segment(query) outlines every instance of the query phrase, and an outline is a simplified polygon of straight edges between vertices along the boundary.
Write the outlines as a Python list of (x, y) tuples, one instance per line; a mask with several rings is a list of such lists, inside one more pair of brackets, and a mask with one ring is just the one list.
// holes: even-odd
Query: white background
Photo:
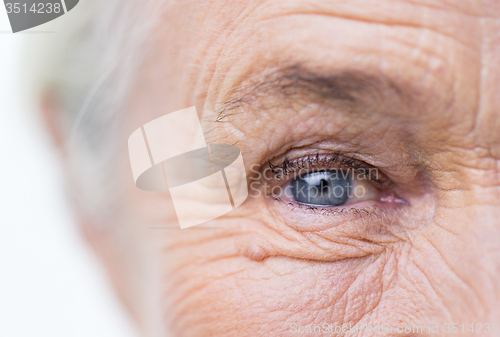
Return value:
[(41, 126), (39, 118), (34, 111), (27, 110), (19, 83), (20, 56), (23, 44), (37, 37), (36, 31), (43, 31), (43, 26), (34, 28), (27, 33), (12, 34), (2, 0), (0, 4), (0, 337), (133, 337), (134, 333), (128, 318), (121, 307), (96, 258), (85, 245), (68, 210), (62, 188), (61, 171), (58, 165), (57, 156)]

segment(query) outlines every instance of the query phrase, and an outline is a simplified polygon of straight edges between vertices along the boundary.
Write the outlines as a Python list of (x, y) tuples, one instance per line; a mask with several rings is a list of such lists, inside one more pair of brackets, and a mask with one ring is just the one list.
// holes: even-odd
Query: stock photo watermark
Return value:
[[(271, 166), (266, 166), (264, 170), (260, 170), (261, 165), (253, 165), (250, 170), (252, 173), (249, 184), (249, 195), (252, 197), (270, 196), (290, 198), (298, 198), (302, 201), (312, 203), (314, 199), (328, 197), (338, 199), (363, 198), (367, 192), (365, 186), (354, 183), (361, 181), (366, 181), (374, 179), (378, 179), (379, 173), (377, 168), (363, 169), (355, 169), (326, 168), (315, 169), (311, 167), (314, 171), (306, 174), (295, 171), (284, 173), (281, 169), (277, 170)], [(277, 184), (275, 183), (285, 181), (289, 182), (285, 184)]]
[(15, 33), (39, 26), (53, 20), (58, 18), (73, 9), (79, 2), (79, 0), (3, 0), (13, 33)]
[(317, 206), (328, 208), (345, 205), (349, 201), (363, 200), (369, 194), (367, 180), (379, 181), (378, 169), (361, 167), (339, 155), (323, 155), (309, 156), (299, 161), (291, 162), (285, 160), (282, 165), (276, 166), (269, 162), (267, 166), (253, 165), (250, 169), (250, 176), (248, 180), (240, 148), (234, 145), (226, 144), (207, 144), (204, 135), (196, 109), (192, 107), (170, 113), (145, 124), (130, 135), (128, 142), (129, 155), (134, 181), (139, 189), (147, 191), (169, 191), (181, 229), (199, 225), (222, 216), (240, 206), (248, 197), (257, 198), (263, 196), (308, 207)]
[(392, 326), (387, 324), (371, 325), (363, 323), (338, 325), (327, 323), (312, 324), (306, 325), (302, 325), (295, 323), (290, 323), (288, 332), (292, 334), (333, 334), (337, 335), (348, 334), (365, 333), (385, 335), (392, 334), (421, 334), (425, 333), (430, 334), (461, 334), (466, 333), (477, 334), (490, 333), (499, 334), (499, 327), (498, 323), (455, 323), (433, 324), (424, 326), (422, 325)]
[(169, 192), (181, 229), (199, 225), (222, 216), (239, 207), (248, 197), (255, 198), (265, 197), (284, 202), (293, 208), (313, 210), (317, 212), (342, 212), (349, 208), (341, 207), (348, 204), (370, 200), (376, 198), (383, 202), (403, 202), (390, 195), (386, 196), (379, 195), (374, 186), (374, 182), (381, 183), (382, 177), (377, 168), (363, 166), (358, 162), (339, 154), (319, 154), (307, 156), (290, 162), (285, 158), (282, 164), (274, 166), (269, 159), (267, 165), (254, 165), (250, 167), (248, 178), (241, 151), (237, 146), (228, 144), (207, 144), (195, 106), (164, 115), (136, 129), (128, 138), (128, 146), (133, 178), (137, 188), (147, 191), (162, 191)]
[(239, 148), (233, 145), (223, 144), (207, 144), (204, 135), (195, 106), (168, 114), (147, 123), (133, 132), (128, 141), (129, 155), (134, 180), (138, 188), (147, 191), (169, 191), (181, 229), (195, 226), (217, 218), (228, 213), (243, 203), (248, 196), (248, 189), (245, 169), (242, 156)]

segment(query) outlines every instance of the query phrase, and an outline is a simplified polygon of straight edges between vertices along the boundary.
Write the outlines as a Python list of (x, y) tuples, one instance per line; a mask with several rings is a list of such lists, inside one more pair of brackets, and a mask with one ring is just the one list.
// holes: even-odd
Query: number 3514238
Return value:
[(24, 4), (18, 3), (6, 3), (6, 9), (8, 14), (15, 13), (32, 13), (37, 14), (48, 13), (46, 14), (55, 13), (60, 13), (62, 10), (60, 3), (51, 4), (53, 3), (34, 3), (30, 6), (25, 3)]

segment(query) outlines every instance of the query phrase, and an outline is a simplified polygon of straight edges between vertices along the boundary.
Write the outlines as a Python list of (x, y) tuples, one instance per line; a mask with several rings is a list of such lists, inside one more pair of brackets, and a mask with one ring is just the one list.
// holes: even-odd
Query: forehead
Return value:
[(178, 59), (179, 67), (188, 70), (184, 86), (192, 92), (186, 95), (194, 99), (197, 106), (215, 110), (216, 104), (231, 99), (231, 93), (241, 93), (249, 81), (257, 83), (280, 65), (300, 64), (316, 73), (335, 74), (346, 72), (365, 73), (372, 77), (378, 76), (409, 90), (408, 95), (417, 98), (418, 106), (398, 107), (380, 112), (379, 118), (399, 118), (423, 127), (418, 132), (425, 138), (428, 132), (437, 132), (444, 129), (452, 131), (459, 138), (460, 146), (476, 146), (488, 148), (495, 156), (500, 157), (500, 137), (496, 131), (500, 126), (500, 117), (496, 107), (500, 106), (500, 76), (496, 66), (500, 60), (500, 1), (353, 1), (295, 1), (232, 1), (180, 2), (178, 13), (184, 13), (178, 28), (184, 33), (173, 37), (181, 49), (190, 50)]

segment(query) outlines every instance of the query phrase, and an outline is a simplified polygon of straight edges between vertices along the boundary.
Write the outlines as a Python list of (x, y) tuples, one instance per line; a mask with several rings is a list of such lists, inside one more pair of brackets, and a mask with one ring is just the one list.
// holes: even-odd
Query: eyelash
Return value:
[(356, 173), (361, 174), (370, 180), (375, 182), (380, 185), (388, 185), (390, 182), (386, 177), (373, 177), (371, 173), (374, 169), (378, 174), (378, 169), (374, 167), (351, 158), (346, 157), (339, 153), (336, 153), (324, 155), (317, 154), (313, 156), (310, 155), (289, 161), (287, 157), (281, 165), (273, 165), (269, 159), (268, 163), (269, 167), (273, 173), (276, 181), (282, 180), (290, 174), (305, 169), (318, 167), (325, 168), (330, 168), (352, 170)]

